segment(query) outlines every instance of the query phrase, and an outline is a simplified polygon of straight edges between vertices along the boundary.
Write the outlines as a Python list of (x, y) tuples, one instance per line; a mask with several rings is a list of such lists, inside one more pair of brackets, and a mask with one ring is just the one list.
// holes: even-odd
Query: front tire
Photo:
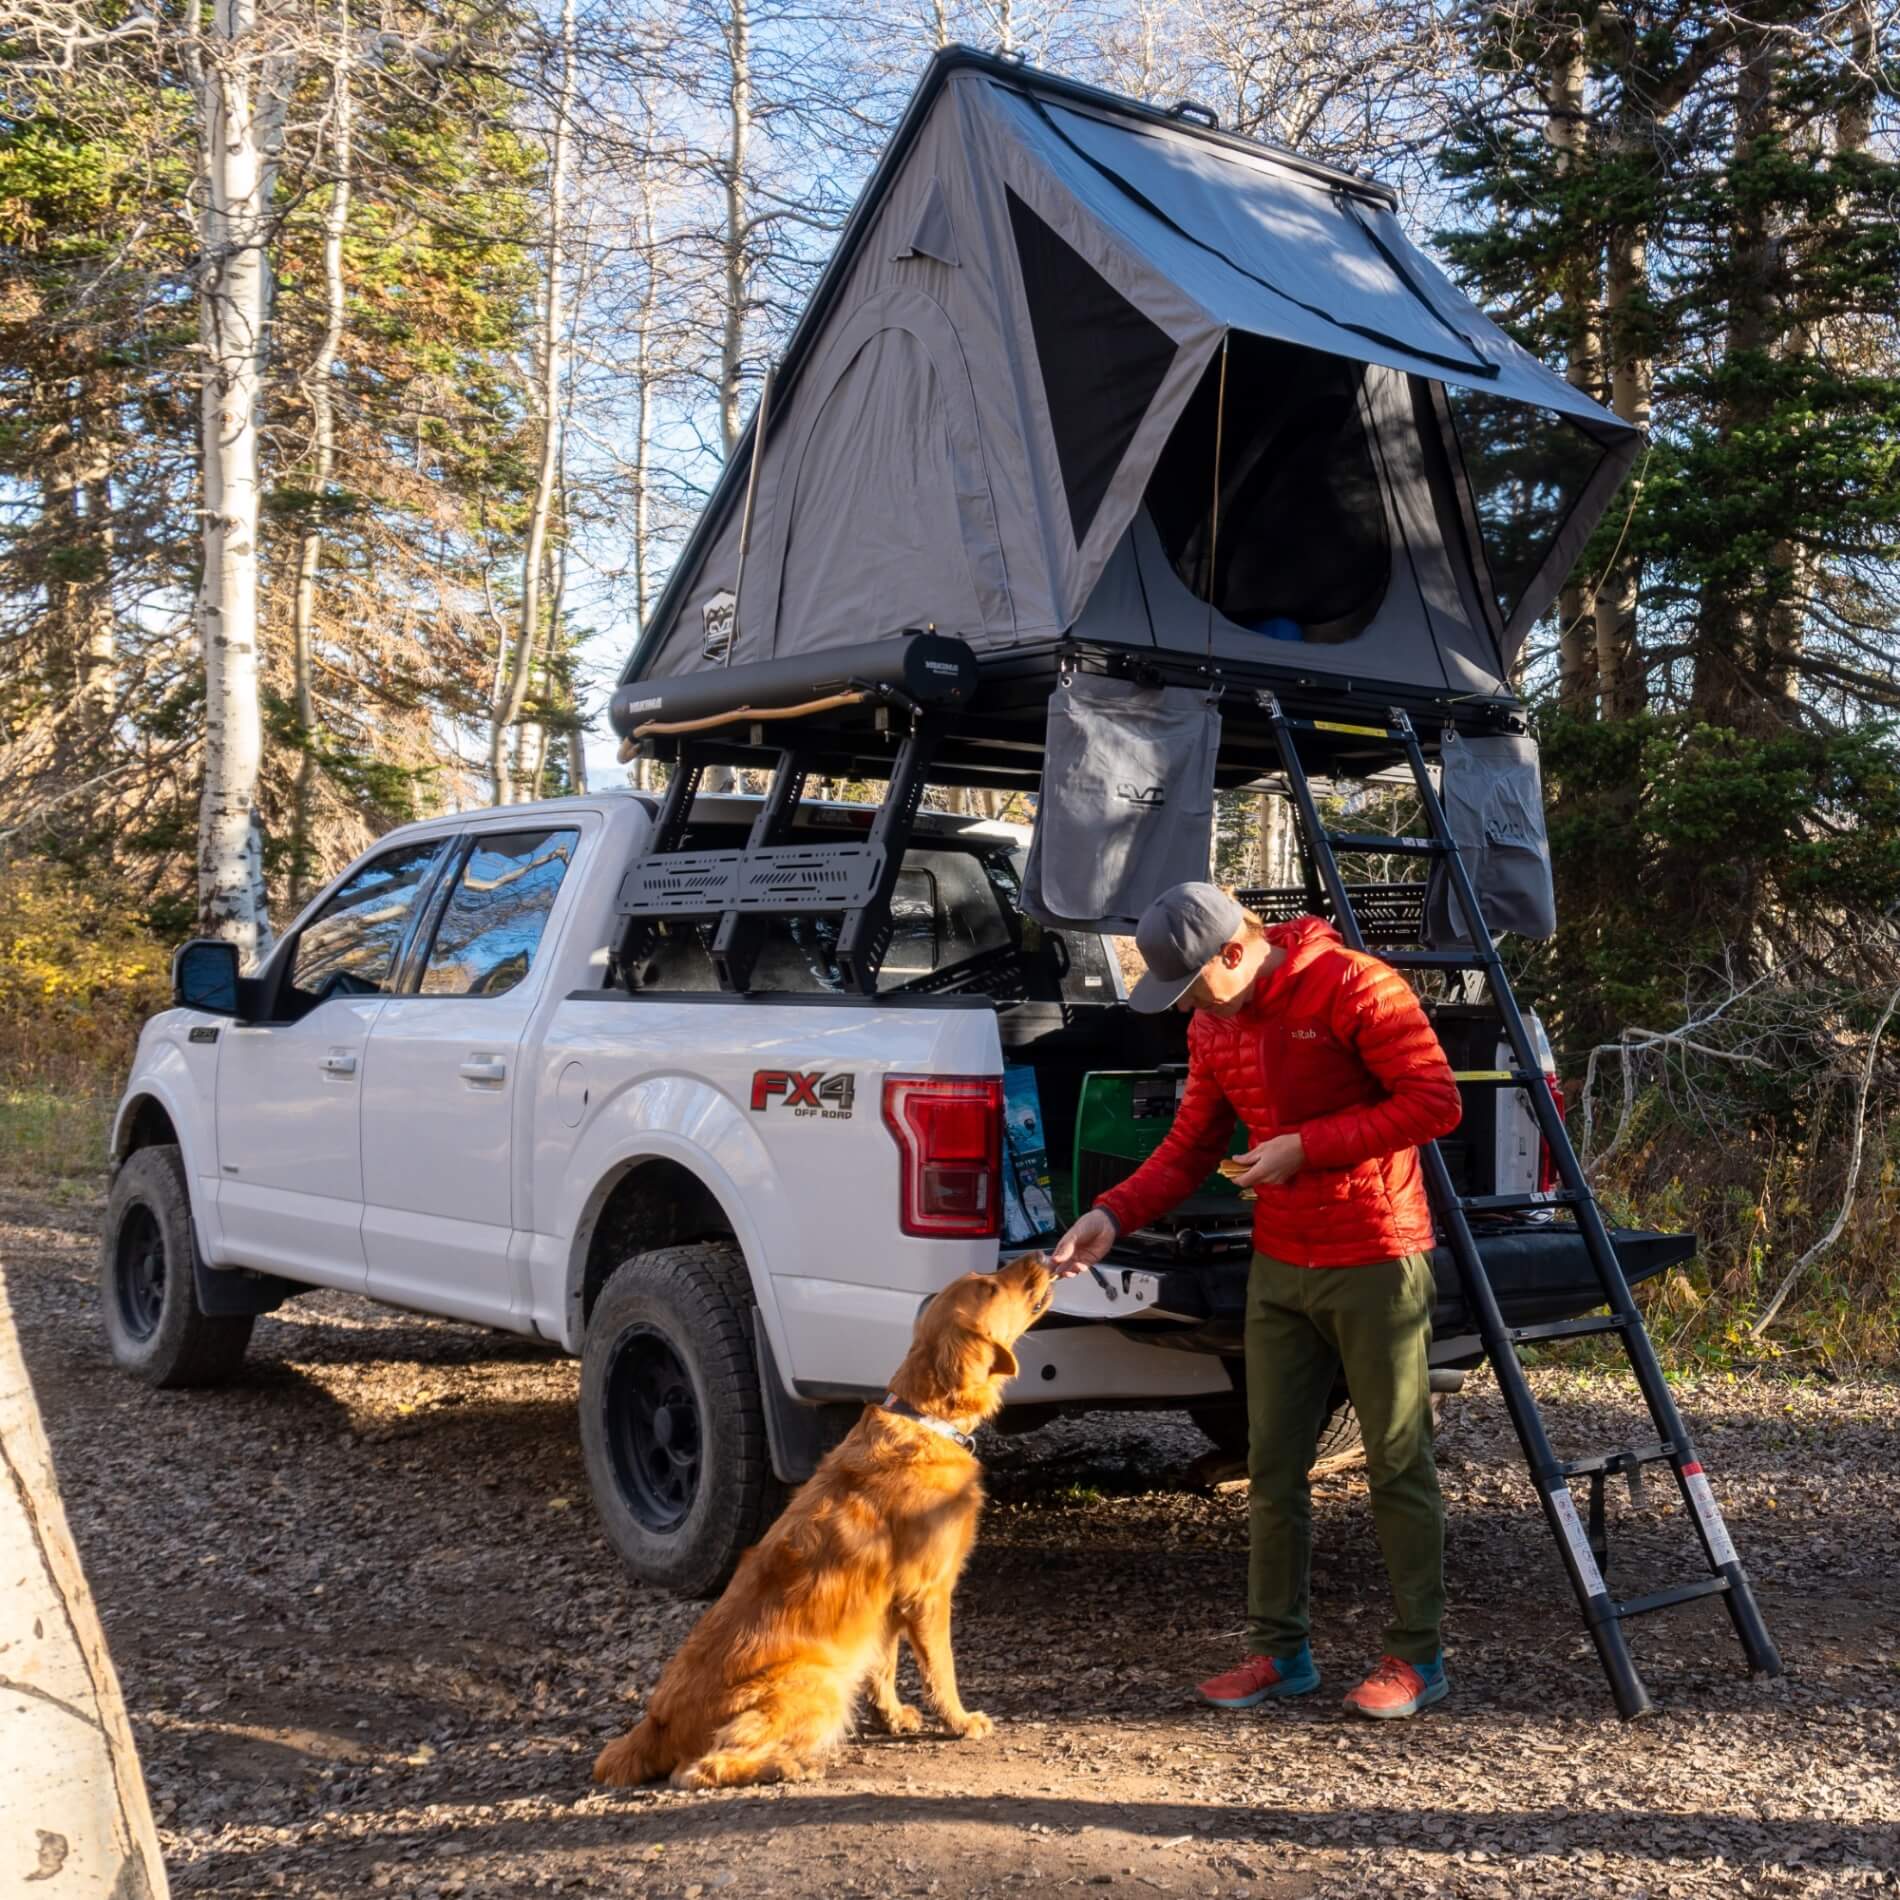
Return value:
[(590, 1488), (603, 1528), (632, 1575), (684, 1596), (711, 1596), (725, 1587), (742, 1553), (773, 1522), (784, 1496), (773, 1476), (752, 1333), (752, 1289), (743, 1257), (730, 1243), (709, 1242), (653, 1250), (630, 1257), (607, 1281), (588, 1320), (582, 1355), (580, 1437)]
[(207, 1316), (197, 1304), (189, 1198), (181, 1152), (174, 1144), (159, 1144), (135, 1151), (117, 1171), (109, 1196), (100, 1265), (100, 1310), (113, 1360), (120, 1369), (157, 1388), (210, 1386), (228, 1380), (240, 1367), (253, 1330), (253, 1316)]

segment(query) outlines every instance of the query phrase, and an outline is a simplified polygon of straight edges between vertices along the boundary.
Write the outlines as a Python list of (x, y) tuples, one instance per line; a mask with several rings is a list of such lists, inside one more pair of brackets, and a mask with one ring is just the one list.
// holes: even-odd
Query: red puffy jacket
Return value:
[(1258, 980), (1244, 1006), (1230, 1018), (1196, 1010), (1189, 1029), (1189, 1073), (1175, 1123), (1159, 1147), (1126, 1181), (1097, 1200), (1125, 1233), (1141, 1226), (1193, 1193), (1226, 1152), (1238, 1114), (1255, 1147), (1279, 1134), (1300, 1133), (1307, 1163), (1290, 1182), (1258, 1187), (1252, 1236), (1256, 1250), (1291, 1264), (1318, 1267), (1367, 1264), (1433, 1248), (1435, 1231), (1415, 1144), (1448, 1134), (1460, 1121), (1461, 1101), (1450, 1066), (1413, 991), (1390, 965), (1345, 947), (1331, 924), (1310, 915), (1268, 929), (1269, 940), (1289, 951), (1282, 964)]

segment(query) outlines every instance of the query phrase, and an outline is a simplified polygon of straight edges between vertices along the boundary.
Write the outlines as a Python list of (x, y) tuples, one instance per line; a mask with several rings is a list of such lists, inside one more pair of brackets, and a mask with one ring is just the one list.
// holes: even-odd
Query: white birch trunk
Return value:
[(262, 739), (259, 693), (259, 432), (269, 299), (268, 222), (275, 126), (281, 123), (281, 102), (272, 101), (273, 62), (261, 57), (257, 0), (216, 0), (198, 47), (201, 154), (199, 323), (202, 349), (203, 575), (196, 613), (206, 684), (206, 722), (198, 849), (200, 928), (234, 942), (249, 961), (262, 957), (271, 943), (255, 828)]
[[(752, 107), (748, 0), (731, 0), (725, 27), (730, 68), (729, 127), (726, 173), (725, 269), (720, 392), (722, 437), (726, 458), (731, 459), (741, 431), (740, 407), (749, 280), (748, 260), (750, 239), (747, 176)], [(733, 768), (717, 765), (708, 767), (700, 782), (708, 794), (738, 790), (739, 780)]]
[(574, 70), (575, 0), (564, 0), (561, 18), (561, 67), (550, 159), (546, 261), (541, 312), (538, 391), (542, 428), (536, 482), (523, 558), (521, 606), (511, 662), (506, 666), (491, 720), (490, 751), (491, 798), (496, 806), (512, 801), (515, 790), (509, 767), (509, 738), (522, 713), (535, 660), (541, 617), (543, 564), (562, 458), (562, 394), (566, 364), (562, 269)]
[[(320, 498), (326, 494), (334, 474), (335, 434), (331, 376), (343, 336), (345, 313), (343, 247), (350, 209), (353, 156), (353, 107), (350, 64), (351, 30), (348, 0), (339, 0), (337, 42), (332, 80), (332, 127), (334, 178), (324, 220), (322, 249), (326, 298), (326, 324), (305, 380), (312, 408), (313, 448), (312, 491)], [(299, 907), (309, 874), (311, 815), (317, 772), (314, 742), (318, 723), (312, 676), (311, 642), (322, 550), (320, 515), (313, 513), (300, 540), (296, 591), (293, 606), (293, 683), (302, 748), (293, 797), (289, 902), (293, 912)]]
[(748, 257), (749, 246), (747, 180), (751, 118), (751, 84), (748, 0), (731, 0), (726, 29), (730, 74), (729, 105), (729, 138), (726, 169), (726, 215), (720, 397), (724, 454), (730, 459), (741, 431), (740, 405), (749, 282)]
[[(1653, 362), (1629, 335), (1628, 307), (1646, 286), (1647, 262), (1646, 232), (1639, 226), (1619, 226), (1609, 238), (1605, 296), (1605, 347), (1609, 356), (1612, 407), (1620, 418), (1647, 433), (1651, 415)], [(1626, 550), (1619, 556), (1599, 587), (1595, 602), (1596, 667), (1601, 715), (1606, 720), (1628, 720), (1643, 711), (1648, 695), (1637, 634), (1641, 573), (1640, 557)]]

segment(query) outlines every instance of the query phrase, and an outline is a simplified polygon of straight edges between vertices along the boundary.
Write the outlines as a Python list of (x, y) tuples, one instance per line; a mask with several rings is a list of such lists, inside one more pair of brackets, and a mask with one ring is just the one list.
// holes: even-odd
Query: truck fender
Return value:
[[(569, 1246), (563, 1319), (568, 1349), (578, 1352), (583, 1333), (586, 1270), (598, 1216), (620, 1179), (643, 1162), (666, 1159), (693, 1176), (713, 1199), (746, 1262), (756, 1308), (780, 1369), (786, 1365), (786, 1350), (763, 1232), (769, 1230), (781, 1199), (776, 1169), (763, 1141), (722, 1092), (700, 1081), (676, 1075), (645, 1077), (603, 1106), (574, 1150), (561, 1201), (583, 1207)], [(672, 1132), (681, 1123), (693, 1129), (691, 1138)]]
[(185, 1168), (188, 1192), (195, 1204), (197, 1177), (214, 1172), (216, 1131), (202, 1127), (194, 1081), (178, 1048), (167, 1038), (150, 1051), (150, 1060), (134, 1072), (114, 1117), (110, 1135), (109, 1160), (114, 1172), (130, 1152), (133, 1131), (140, 1112), (148, 1101), (158, 1105), (173, 1129)]

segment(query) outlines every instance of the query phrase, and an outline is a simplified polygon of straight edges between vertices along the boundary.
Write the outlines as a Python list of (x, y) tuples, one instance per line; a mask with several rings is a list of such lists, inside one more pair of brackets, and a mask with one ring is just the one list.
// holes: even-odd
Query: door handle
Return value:
[(459, 1072), (461, 1076), (471, 1082), (481, 1084), (488, 1083), (499, 1084), (506, 1079), (506, 1062), (500, 1058), (477, 1056), (461, 1063)]
[(349, 1050), (333, 1049), (322, 1059), (321, 1068), (324, 1074), (342, 1077), (354, 1076), (357, 1069), (357, 1055)]

